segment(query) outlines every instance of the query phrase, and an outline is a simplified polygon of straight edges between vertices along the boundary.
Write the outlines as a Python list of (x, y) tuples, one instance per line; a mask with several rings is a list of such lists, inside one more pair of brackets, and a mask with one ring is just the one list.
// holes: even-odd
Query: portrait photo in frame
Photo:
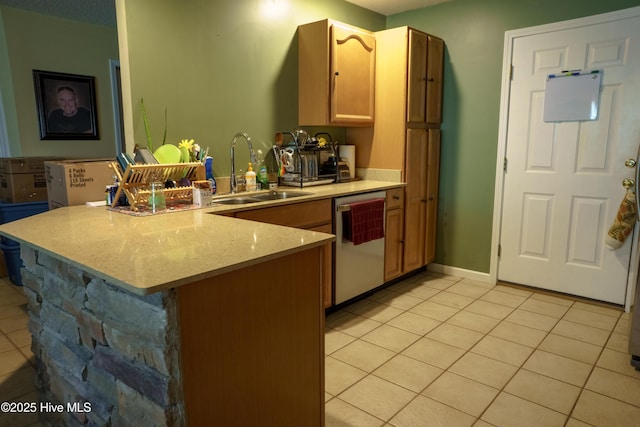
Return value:
[(33, 70), (33, 76), (41, 140), (95, 140), (99, 138), (95, 91), (95, 77), (36, 70)]

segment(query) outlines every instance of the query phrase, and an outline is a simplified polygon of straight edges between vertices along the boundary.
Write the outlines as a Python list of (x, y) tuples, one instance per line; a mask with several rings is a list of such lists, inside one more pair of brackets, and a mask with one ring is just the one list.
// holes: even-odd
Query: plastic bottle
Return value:
[(253, 170), (251, 161), (248, 164), (248, 169), (246, 173), (245, 172), (246, 187), (246, 191), (256, 191), (256, 185), (257, 187), (256, 181), (256, 174)]
[(217, 189), (216, 187), (216, 183), (212, 170), (212, 164), (213, 160), (211, 156), (207, 156), (205, 159), (205, 174), (206, 172), (205, 178), (211, 182), (212, 194), (216, 194)]
[(259, 184), (261, 189), (268, 189), (268, 172), (265, 164), (263, 155), (262, 150), (257, 150), (256, 154), (257, 172), (256, 179)]

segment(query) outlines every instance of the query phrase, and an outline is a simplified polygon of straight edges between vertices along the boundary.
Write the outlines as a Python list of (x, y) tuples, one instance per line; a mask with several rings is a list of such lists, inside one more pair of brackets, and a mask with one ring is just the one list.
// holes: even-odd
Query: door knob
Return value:
[(630, 158), (625, 161), (625, 166), (628, 168), (632, 168), (636, 166), (637, 164), (636, 160), (631, 158)]
[(622, 180), (622, 185), (625, 189), (629, 189), (631, 188), (635, 185), (635, 181), (633, 179), (626, 178)]

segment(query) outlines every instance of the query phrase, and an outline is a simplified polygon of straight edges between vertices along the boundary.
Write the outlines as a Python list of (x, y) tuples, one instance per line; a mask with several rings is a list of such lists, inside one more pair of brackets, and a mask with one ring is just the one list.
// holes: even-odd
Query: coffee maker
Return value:
[(339, 158), (339, 148), (336, 142), (331, 141), (331, 150), (322, 152), (320, 154), (320, 158), (319, 162), (320, 168), (320, 175), (335, 176), (335, 182), (346, 182), (351, 181), (350, 166), (347, 161)]

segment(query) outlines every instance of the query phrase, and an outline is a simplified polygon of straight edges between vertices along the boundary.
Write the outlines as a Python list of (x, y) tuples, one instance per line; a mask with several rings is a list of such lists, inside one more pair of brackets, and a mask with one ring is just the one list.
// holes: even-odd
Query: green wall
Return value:
[[(44, 15), (0, 5), (0, 87), (6, 118), (11, 156), (110, 157), (116, 156), (115, 135), (111, 95), (109, 60), (118, 58), (117, 32), (115, 28), (78, 22)], [(95, 76), (99, 132), (100, 140), (78, 140), (74, 141), (40, 140), (39, 129), (32, 73), (32, 69)]]
[(598, 14), (640, 5), (640, 0), (574, 0), (570, 1), (540, 0), (517, 1), (509, 0), (454, 0), (434, 6), (391, 16), (387, 19), (387, 28), (408, 25), (443, 38), (446, 44), (442, 136), (441, 175), (436, 263), (481, 272), (489, 272), (493, 214), (494, 194), (504, 39), (505, 31)]
[[(255, 149), (270, 150), (276, 131), (289, 131), (297, 128), (297, 25), (330, 18), (372, 30), (384, 29), (386, 21), (384, 16), (339, 0), (292, 0), (280, 2), (289, 6), (279, 17), (269, 17), (263, 11), (263, 5), (271, 4), (274, 0), (193, 0), (185, 2), (170, 0), (124, 0), (127, 44), (129, 50), (132, 114), (135, 144), (147, 146), (139, 102), (143, 98), (149, 119), (154, 146), (160, 145), (164, 128), (164, 110), (167, 109), (167, 142), (177, 144), (182, 139), (193, 139), (203, 147), (209, 146), (214, 160), (214, 176), (228, 176), (230, 172), (229, 144), (236, 132), (245, 131), (252, 137)], [(237, 149), (237, 168), (245, 169), (248, 156), (247, 146), (243, 143)], [(330, 129), (333, 137), (344, 142), (344, 129)], [(122, 9), (119, 9), (119, 27), (122, 23)], [(130, 152), (134, 144), (128, 139), (127, 146)]]
[[(229, 145), (234, 133), (243, 130), (250, 134), (257, 148), (268, 149), (277, 130), (293, 130), (297, 124), (297, 26), (304, 23), (331, 18), (375, 31), (406, 24), (444, 38), (446, 44), (443, 135), (437, 263), (482, 272), (489, 272), (504, 31), (586, 16), (640, 5), (640, 0), (588, 0), (559, 2), (548, 0), (454, 0), (427, 8), (386, 17), (339, 0), (288, 0), (288, 9), (279, 17), (266, 17), (261, 6), (273, 0), (194, 0), (179, 2), (172, 0), (117, 0), (124, 2), (129, 51), (131, 95), (135, 101), (131, 118), (135, 139), (127, 142), (130, 151), (134, 143), (146, 145), (138, 100), (144, 96), (156, 146), (161, 142), (166, 107), (168, 116), (168, 141), (175, 144), (184, 138), (193, 138), (203, 146), (210, 146), (216, 177), (229, 175)], [(118, 57), (115, 29), (54, 18), (0, 6), (0, 83), (13, 155), (58, 155), (72, 157), (112, 157), (115, 151), (107, 59)], [(101, 141), (39, 141), (31, 70), (35, 68), (97, 76)], [(344, 141), (344, 129), (328, 129), (340, 141)], [(238, 148), (238, 160), (248, 157), (245, 146)]]

